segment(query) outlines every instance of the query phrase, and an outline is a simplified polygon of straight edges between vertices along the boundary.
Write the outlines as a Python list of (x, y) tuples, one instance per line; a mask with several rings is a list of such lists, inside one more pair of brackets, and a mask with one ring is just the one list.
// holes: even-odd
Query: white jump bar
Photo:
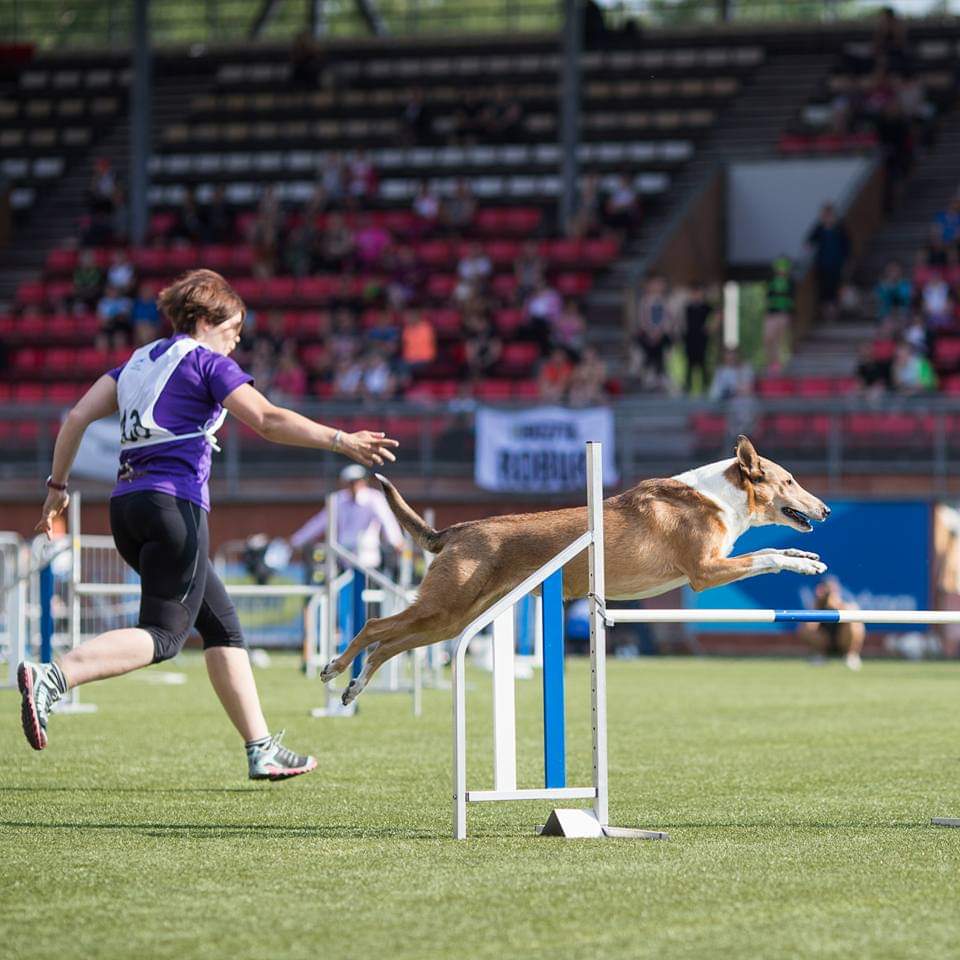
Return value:
[(532, 800), (594, 799), (597, 795), (596, 787), (568, 787), (566, 788), (535, 788), (499, 791), (495, 790), (479, 790), (467, 791), (465, 796), (468, 802)]
[(901, 610), (794, 610), (753, 609), (607, 609), (604, 616), (608, 624), (625, 623), (774, 623), (795, 622), (890, 624), (949, 624), (960, 623), (960, 611)]

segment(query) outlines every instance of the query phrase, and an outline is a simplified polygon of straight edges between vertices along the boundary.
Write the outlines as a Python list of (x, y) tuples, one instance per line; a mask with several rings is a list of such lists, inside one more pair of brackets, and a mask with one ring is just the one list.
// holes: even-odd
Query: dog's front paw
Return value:
[(343, 706), (348, 706), (355, 701), (366, 686), (366, 682), (362, 675), (351, 680), (342, 695), (341, 700)]
[(814, 560), (803, 557), (788, 556), (783, 558), (783, 562), (782, 569), (788, 571), (797, 573), (803, 575), (814, 576), (824, 574), (827, 569), (827, 565), (818, 559)]
[(788, 548), (780, 551), (781, 555), (797, 558), (801, 558), (816, 561), (820, 560), (819, 554), (800, 550), (792, 548)]

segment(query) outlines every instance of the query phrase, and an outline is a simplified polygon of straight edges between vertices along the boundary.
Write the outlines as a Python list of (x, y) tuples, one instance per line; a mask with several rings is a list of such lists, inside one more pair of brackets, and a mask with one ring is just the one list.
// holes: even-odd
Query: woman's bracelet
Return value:
[(338, 452), (340, 447), (343, 433), (343, 429), (338, 429), (335, 434), (333, 438), (332, 445), (332, 452)]

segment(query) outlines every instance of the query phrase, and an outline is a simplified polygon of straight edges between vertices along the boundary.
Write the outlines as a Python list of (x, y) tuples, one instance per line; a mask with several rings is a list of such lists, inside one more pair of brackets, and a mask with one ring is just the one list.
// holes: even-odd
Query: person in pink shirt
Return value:
[(361, 221), (361, 225), (355, 236), (355, 247), (362, 267), (372, 268), (379, 265), (384, 255), (391, 245), (392, 239), (390, 233), (382, 226), (375, 223), (369, 215), (365, 215)]

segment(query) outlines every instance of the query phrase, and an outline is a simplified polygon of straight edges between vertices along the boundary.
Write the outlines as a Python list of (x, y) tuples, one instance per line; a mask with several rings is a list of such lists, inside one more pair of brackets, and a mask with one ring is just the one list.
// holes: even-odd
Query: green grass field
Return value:
[[(471, 840), (450, 840), (450, 693), (430, 690), (417, 721), (406, 697), (364, 694), (356, 719), (312, 720), (306, 714), (321, 692), (282, 657), (257, 675), (272, 724), (287, 727), (289, 744), (319, 754), (319, 772), (282, 785), (247, 782), (244, 757), (206, 682), (198, 657), (178, 662), (190, 679), (182, 686), (156, 686), (135, 675), (84, 690), (101, 708), (95, 715), (52, 718), (50, 748), (42, 755), (28, 749), (19, 731), (16, 695), (0, 692), (0, 743), (8, 760), (0, 780), (0, 956), (88, 958), (503, 958), (948, 958), (960, 954), (960, 831), (930, 827), (930, 815), (960, 816), (960, 667), (956, 664), (868, 664), (862, 674), (790, 661), (660, 659), (609, 663), (611, 822), (669, 829), (671, 842), (555, 840), (531, 835), (548, 811), (546, 804), (483, 805), (470, 809)], [(587, 663), (568, 665), (569, 783), (589, 780)], [(471, 674), (471, 787), (490, 785), (489, 677), (476, 671)], [(520, 758), (527, 786), (541, 775), (538, 683), (519, 682)]]

